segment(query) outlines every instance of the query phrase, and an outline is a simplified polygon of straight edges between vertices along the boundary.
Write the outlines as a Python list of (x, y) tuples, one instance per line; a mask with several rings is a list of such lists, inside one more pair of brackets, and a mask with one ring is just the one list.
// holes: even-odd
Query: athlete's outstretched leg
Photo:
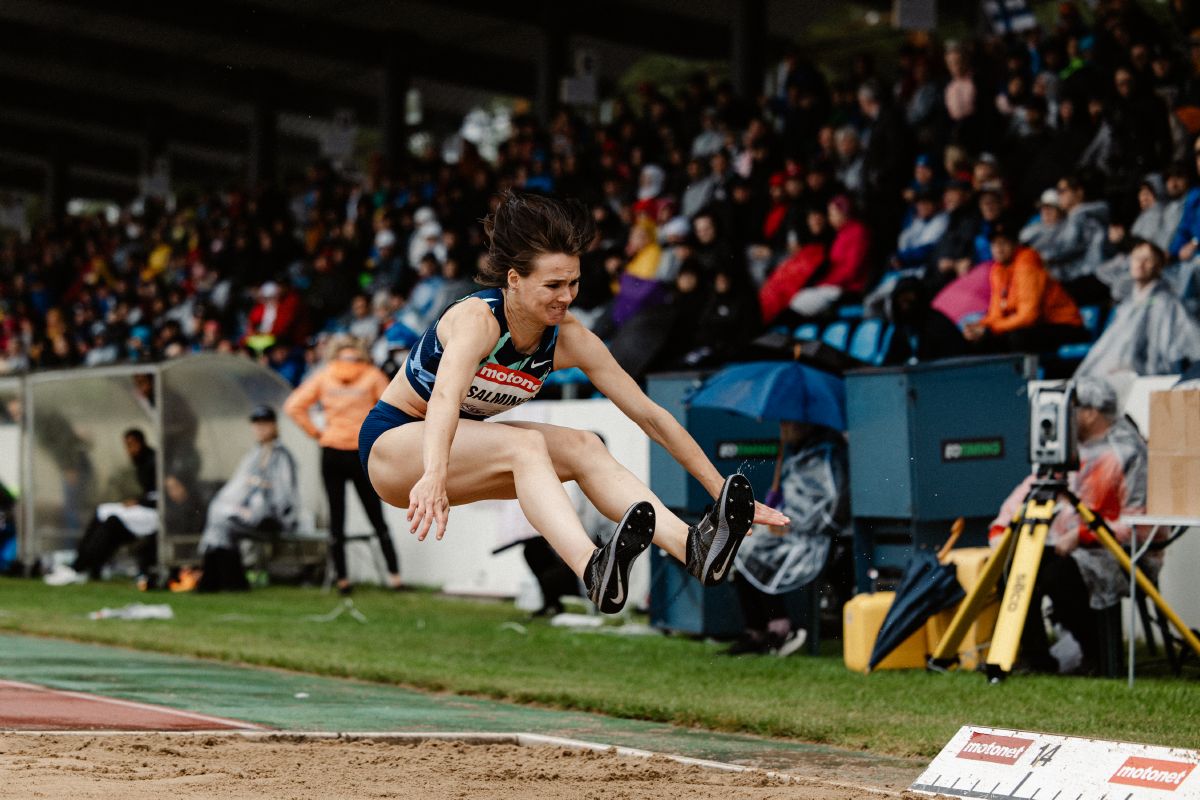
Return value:
[(664, 505), (643, 482), (613, 457), (599, 436), (592, 432), (548, 424), (516, 421), (503, 423), (512, 427), (539, 431), (543, 436), (558, 477), (562, 482), (574, 480), (591, 503), (607, 518), (618, 521), (633, 502), (648, 501), (654, 506), (657, 516), (654, 543), (681, 561), (685, 560), (688, 525)]
[[(483, 499), (518, 499), (527, 518), (586, 585), (589, 598), (606, 614), (621, 610), (627, 598), (628, 572), (633, 560), (650, 545), (655, 525), (655, 509), (650, 503), (636, 502), (629, 506), (611, 539), (603, 547), (595, 548), (583, 528), (565, 492), (549, 454), (545, 437), (537, 430), (461, 420), (452, 444), (447, 471), (447, 495), (452, 506)], [(407, 505), (411, 489), (423, 472), (422, 448), (424, 422), (407, 424), (384, 433), (373, 446), (368, 463), (371, 482), (382, 499), (396, 506)]]
[(615, 520), (630, 503), (646, 500), (654, 506), (657, 518), (654, 542), (687, 566), (691, 572), (706, 585), (723, 580), (743, 537), (750, 529), (754, 514), (753, 494), (748, 481), (741, 475), (730, 476), (712, 510), (694, 526), (690, 526), (664, 506), (651, 490), (610, 454), (600, 437), (591, 432), (541, 423), (512, 422), (507, 425), (541, 432), (559, 477), (562, 481), (575, 480), (588, 498), (605, 516)]
[[(582, 576), (595, 547), (583, 528), (550, 460), (545, 439), (539, 431), (461, 419), (452, 444), (447, 474), (447, 493), (452, 506), (487, 499), (517, 499), (530, 524), (541, 533), (577, 576)], [(408, 507), (410, 489), (423, 474), (422, 453), (425, 422), (413, 422), (385, 432), (373, 446), (368, 463), (372, 485), (384, 501), (398, 507)]]

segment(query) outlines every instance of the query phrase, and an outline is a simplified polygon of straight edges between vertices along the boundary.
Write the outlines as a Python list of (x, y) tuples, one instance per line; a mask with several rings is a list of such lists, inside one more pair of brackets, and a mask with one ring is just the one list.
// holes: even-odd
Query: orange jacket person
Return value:
[[(329, 362), (300, 385), (285, 402), (283, 409), (303, 430), (318, 441), (322, 448), (321, 470), (330, 509), (331, 546), (339, 591), (347, 595), (350, 590), (345, 561), (345, 483), (351, 480), (379, 540), (393, 589), (400, 586), (398, 561), (392, 540), (383, 518), (381, 502), (362, 469), (357, 456), (359, 430), (364, 419), (390, 383), (385, 374), (369, 362), (365, 346), (353, 336), (339, 335), (330, 340), (328, 348)], [(309, 414), (310, 407), (320, 403), (326, 422), (323, 430), (316, 427)]]
[(1019, 246), (1011, 229), (1004, 225), (996, 225), (990, 237), (993, 260), (989, 275), (990, 289), (989, 307), (986, 315), (980, 322), (965, 326), (964, 337), (980, 348), (992, 352), (1053, 352), (1061, 345), (1086, 339), (1086, 334), (1078, 308), (1068, 294), (1047, 272), (1038, 253), (1031, 248)]

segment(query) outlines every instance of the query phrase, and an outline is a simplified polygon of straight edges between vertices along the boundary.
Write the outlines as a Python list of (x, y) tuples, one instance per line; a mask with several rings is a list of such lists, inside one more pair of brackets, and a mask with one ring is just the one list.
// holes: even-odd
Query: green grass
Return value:
[[(337, 600), (314, 589), (271, 588), (244, 595), (139, 594), (124, 584), (104, 583), (55, 589), (34, 581), (0, 579), (0, 629), (339, 676), (728, 731), (740, 731), (899, 755), (932, 756), (963, 723), (1191, 747), (1200, 746), (1200, 690), (1193, 679), (1140, 678), (1132, 692), (1119, 680), (1017, 676), (998, 686), (988, 686), (979, 674), (936, 675), (915, 671), (858, 675), (845, 670), (839, 656), (735, 659), (719, 656), (720, 645), (677, 637), (627, 637), (571, 632), (532, 622), (523, 633), (503, 624), (525, 620), (510, 604), (477, 602), (423, 593), (393, 594), (359, 591), (355, 603), (370, 619), (366, 626), (347, 620), (315, 625), (304, 617), (329, 612)], [(171, 603), (177, 619), (152, 622), (91, 621), (85, 616), (90, 610), (138, 601)]]

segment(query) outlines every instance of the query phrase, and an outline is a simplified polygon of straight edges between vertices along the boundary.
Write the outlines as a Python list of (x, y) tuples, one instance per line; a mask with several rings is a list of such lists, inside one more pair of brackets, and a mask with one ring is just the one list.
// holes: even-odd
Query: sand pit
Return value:
[(437, 741), (253, 738), (214, 735), (142, 734), (31, 735), (15, 733), (0, 735), (0, 797), (121, 798), (125, 800), (183, 800), (218, 797), (224, 800), (333, 797), (446, 799), (483, 797), (507, 800), (576, 800), (580, 798), (688, 798), (692, 800), (794, 798), (805, 800), (873, 800), (900, 796), (894, 791), (871, 792), (798, 779), (771, 776), (763, 772), (724, 772), (699, 766), (681, 764), (663, 757), (641, 758), (560, 747)]

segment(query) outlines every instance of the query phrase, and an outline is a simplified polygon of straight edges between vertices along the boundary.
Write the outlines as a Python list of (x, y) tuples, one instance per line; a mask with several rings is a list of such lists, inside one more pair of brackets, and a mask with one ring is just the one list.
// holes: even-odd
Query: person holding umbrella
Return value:
[(806, 640), (806, 630), (795, 628), (782, 597), (811, 583), (824, 571), (835, 539), (847, 531), (850, 522), (847, 445), (842, 433), (820, 425), (785, 420), (780, 422), (780, 448), (772, 486), (765, 503), (781, 510), (793, 521), (789, 526), (770, 526), (769, 535), (755, 537), (737, 553), (735, 582), (746, 624), (745, 634), (725, 651), (729, 655), (773, 653), (783, 658), (799, 650)]
[(845, 429), (845, 392), (842, 378), (796, 362), (766, 362), (731, 365), (712, 376), (688, 399), (691, 407), (719, 409), (760, 420), (780, 420), (780, 449), (771, 491), (767, 494), (767, 504), (780, 509), (791, 521), (790, 525), (769, 527), (770, 535), (757, 537), (738, 553), (736, 584), (746, 624), (745, 633), (725, 652), (730, 655), (774, 653), (783, 657), (795, 652), (805, 643), (806, 631), (794, 629), (782, 596), (812, 582), (825, 568), (833, 539), (842, 533), (849, 521), (846, 442), (840, 431)]
[[(490, 254), (476, 281), (489, 287), (450, 306), (423, 334), (359, 431), (359, 456), (374, 488), (387, 503), (408, 508), (410, 531), (423, 541), (431, 530), (442, 539), (451, 506), (486, 499), (517, 499), (526, 517), (584, 583), (589, 597), (603, 613), (617, 613), (628, 599), (628, 573), (633, 560), (653, 542), (687, 565), (690, 573), (708, 586), (726, 579), (737, 550), (753, 522), (787, 524), (784, 514), (755, 502), (749, 481), (739, 473), (723, 479), (699, 446), (671, 414), (650, 400), (620, 367), (601, 341), (568, 312), (580, 281), (579, 257), (593, 238), (594, 223), (583, 204), (512, 190), (502, 193), (484, 224)], [(488, 418), (534, 398), (552, 370), (579, 367), (599, 390), (684, 466), (713, 495), (716, 504), (692, 527), (670, 512), (633, 474), (616, 461), (594, 433), (532, 422), (485, 422)], [(619, 526), (606, 544), (596, 548), (584, 529), (561, 484), (574, 479), (592, 503)]]

